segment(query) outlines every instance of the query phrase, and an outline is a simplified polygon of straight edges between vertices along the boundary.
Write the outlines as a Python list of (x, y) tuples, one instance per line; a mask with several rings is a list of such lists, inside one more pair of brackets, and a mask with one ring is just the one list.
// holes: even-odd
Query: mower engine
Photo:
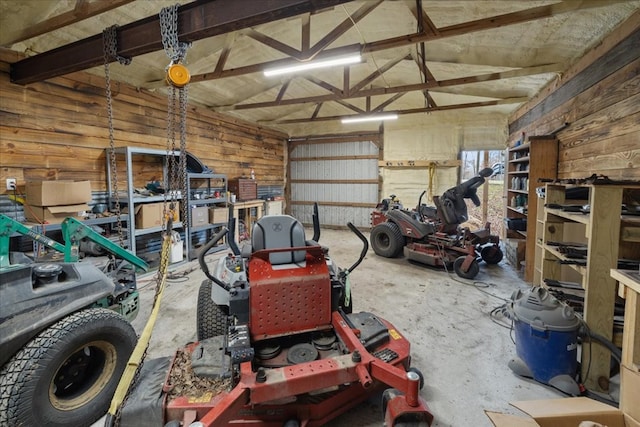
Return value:
[[(318, 245), (317, 208), (314, 221), (317, 232), (313, 240), (305, 240), (303, 225), (288, 215), (265, 216), (256, 223), (252, 235), (250, 249), (241, 252), (232, 244), (233, 252), (220, 260), (211, 275), (202, 254), (198, 260), (207, 278), (201, 286), (198, 301), (198, 341), (179, 351), (188, 358), (196, 377), (209, 379), (215, 385), (194, 394), (167, 392), (164, 409), (164, 421), (168, 424), (219, 426), (241, 424), (255, 426), (320, 426), (383, 390), (384, 424), (390, 427), (407, 421), (416, 426), (430, 426), (433, 418), (419, 391), (423, 384), (422, 374), (410, 365), (410, 343), (390, 322), (368, 312), (353, 313), (348, 278), (349, 273), (362, 261), (368, 249), (367, 239), (351, 224), (347, 225), (364, 243), (359, 260), (347, 270), (337, 267), (328, 256), (328, 249)], [(176, 356), (163, 390), (176, 389), (174, 371), (184, 369)], [(227, 232), (224, 228), (201, 250), (203, 255)]]

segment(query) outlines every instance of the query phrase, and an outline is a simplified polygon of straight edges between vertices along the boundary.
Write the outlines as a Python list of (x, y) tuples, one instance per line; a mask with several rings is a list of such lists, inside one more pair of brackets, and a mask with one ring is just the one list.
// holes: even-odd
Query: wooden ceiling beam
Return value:
[[(347, 99), (415, 91), (434, 90), (437, 88), (476, 83), (498, 80), (513, 77), (517, 77), (558, 71), (562, 69), (562, 64), (550, 64), (547, 65), (523, 68), (509, 71), (457, 78), (438, 81), (434, 80), (424, 83), (404, 85), (394, 87), (365, 89), (355, 92), (348, 93), (336, 92), (332, 89), (338, 89), (330, 85), (324, 89), (330, 90), (333, 94), (282, 100), (278, 102), (270, 101), (257, 103), (243, 104), (239, 104), (221, 107), (220, 111), (238, 110), (273, 107), (278, 106), (334, 101), (338, 99)], [(307, 79), (317, 84), (318, 83), (307, 76)]]
[(402, 92), (394, 95), (387, 100), (376, 107), (372, 112), (382, 112), (386, 107), (394, 102), (398, 99), (405, 95), (408, 92)]
[(134, 1), (135, 0), (123, 0), (101, 1), (97, 0), (90, 2), (83, 0), (77, 0), (75, 8), (72, 10), (55, 16), (35, 24), (26, 27), (18, 34), (4, 34), (0, 35), (0, 46), (6, 47), (16, 43), (36, 37), (47, 33), (81, 21), (119, 7)]
[(365, 78), (350, 88), (349, 93), (355, 93), (374, 81), (403, 60), (411, 59), (411, 56), (403, 54), (389, 61)]
[(288, 81), (285, 81), (280, 90), (276, 98), (276, 102), (280, 102), (283, 98), (291, 82), (291, 80), (286, 80)]
[[(180, 41), (190, 42), (312, 12), (351, 1), (352, 0), (280, 0), (276, 2), (259, 0), (243, 0), (242, 7), (238, 7), (236, 0), (201, 0), (178, 7), (178, 37)], [(103, 64), (104, 58), (101, 33), (90, 37), (22, 60), (12, 64), (10, 74), (12, 83), (27, 84), (94, 67)], [(126, 57), (133, 57), (163, 49), (158, 14), (120, 27), (118, 31), (119, 44), (118, 55)]]
[(343, 95), (343, 91), (338, 88), (320, 79), (316, 78), (312, 76), (306, 76), (305, 79), (317, 85), (339, 97)]
[(310, 50), (308, 58), (313, 58), (350, 29), (358, 22), (361, 20), (381, 4), (383, 0), (367, 1), (355, 12), (343, 21), (314, 45)]
[(368, 107), (364, 110), (354, 105), (343, 100), (336, 100), (337, 103), (355, 112), (360, 114), (364, 114), (369, 111)]
[[(369, 53), (391, 49), (395, 49), (430, 41), (491, 29), (547, 18), (563, 13), (586, 8), (602, 6), (608, 0), (593, 0), (585, 2), (566, 2), (532, 8), (520, 11), (449, 26), (438, 29), (438, 35), (426, 31), (409, 34), (378, 41), (323, 50), (317, 57), (325, 58), (343, 55), (349, 52), (359, 51), (363, 53)], [(223, 71), (219, 76), (212, 73), (205, 73), (192, 76), (192, 83), (259, 72), (267, 68), (273, 68), (292, 64), (290, 59), (283, 59), (245, 66)]]
[(219, 73), (223, 70), (230, 53), (233, 44), (235, 40), (236, 35), (235, 33), (231, 33), (227, 35), (225, 40), (225, 44), (221, 52), (215, 67), (214, 73)]
[(247, 29), (242, 32), (249, 37), (263, 44), (289, 56), (298, 59), (302, 59), (302, 52), (288, 45), (270, 37), (257, 31), (253, 29)]
[[(471, 103), (447, 105), (446, 106), (428, 107), (393, 111), (399, 115), (404, 115), (440, 111), (481, 107), (526, 102), (528, 98), (510, 98), (508, 99), (477, 102)], [(258, 124), (291, 124), (341, 120), (352, 116), (326, 116), (324, 117), (293, 119), (281, 119), (274, 121), (259, 120)]]

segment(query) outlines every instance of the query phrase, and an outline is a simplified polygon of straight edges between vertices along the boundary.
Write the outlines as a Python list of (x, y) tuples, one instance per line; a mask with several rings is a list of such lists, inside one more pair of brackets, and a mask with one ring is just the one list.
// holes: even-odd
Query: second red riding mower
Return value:
[[(385, 426), (430, 427), (433, 417), (419, 393), (424, 381), (421, 372), (411, 366), (410, 343), (391, 323), (369, 312), (353, 313), (348, 275), (363, 260), (368, 248), (367, 240), (351, 223), (347, 225), (363, 241), (363, 249), (358, 260), (348, 269), (341, 269), (328, 257), (328, 249), (317, 244), (320, 232), (316, 206), (314, 213), (314, 240), (306, 240), (303, 225), (289, 215), (263, 216), (254, 227), (250, 243), (240, 251), (229, 235), (232, 252), (219, 260), (211, 274), (203, 255), (228, 232), (225, 227), (200, 251), (200, 266), (208, 279), (202, 283), (198, 298), (197, 319), (198, 341), (178, 351), (172, 362), (161, 393), (162, 419), (165, 426), (249, 426), (308, 427), (325, 425), (339, 415), (381, 391)], [(213, 381), (202, 390), (189, 393), (179, 377), (191, 368), (195, 378), (188, 380), (190, 385), (206, 380)], [(142, 416), (149, 420), (150, 411), (143, 412)], [(183, 366), (185, 358), (190, 368)]]
[[(468, 220), (467, 206), (464, 199), (471, 199), (476, 206), (480, 206), (477, 190), (494, 171), (490, 168), (485, 168), (476, 176), (448, 190), (441, 196), (434, 197), (435, 208), (421, 204), (425, 191), (420, 195), (416, 209), (410, 211), (402, 208), (399, 203), (392, 203), (387, 200), (383, 201), (371, 214), (372, 227), (370, 236), (372, 248), (377, 255), (389, 258), (397, 257), (402, 249), (407, 259), (424, 264), (440, 267), (452, 266), (458, 276), (472, 280), (479, 272), (478, 258), (489, 264), (497, 264), (503, 259), (503, 253), (499, 246), (499, 236), (491, 234), (490, 223), (485, 224), (485, 228), (473, 231), (459, 226)], [(391, 202), (396, 198), (392, 196)]]

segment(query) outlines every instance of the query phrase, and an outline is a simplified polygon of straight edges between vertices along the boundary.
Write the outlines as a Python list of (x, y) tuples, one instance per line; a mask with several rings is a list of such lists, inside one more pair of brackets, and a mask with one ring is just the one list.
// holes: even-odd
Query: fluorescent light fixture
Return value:
[(357, 55), (345, 56), (331, 59), (312, 61), (295, 65), (265, 70), (264, 75), (269, 77), (283, 74), (315, 69), (348, 64), (360, 63), (362, 59), (358, 53)]
[(366, 116), (355, 117), (347, 118), (342, 119), (342, 123), (346, 124), (349, 123), (368, 122), (373, 121), (390, 120), (394, 120), (398, 118), (398, 115), (394, 113), (395, 114), (382, 114)]

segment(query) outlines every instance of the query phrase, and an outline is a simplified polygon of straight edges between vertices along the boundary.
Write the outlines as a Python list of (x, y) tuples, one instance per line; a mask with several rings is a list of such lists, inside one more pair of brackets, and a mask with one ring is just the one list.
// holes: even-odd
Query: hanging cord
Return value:
[(123, 230), (121, 218), (121, 210), (118, 186), (117, 167), (114, 138), (111, 82), (110, 75), (110, 62), (115, 59), (122, 65), (129, 65), (131, 62), (131, 58), (126, 58), (117, 54), (117, 24), (103, 30), (103, 45), (106, 93), (108, 122), (109, 142), (110, 168), (112, 172), (111, 179), (112, 193), (115, 198), (115, 208), (117, 220), (117, 230), (120, 246), (124, 248), (124, 243)]
[(429, 179), (428, 192), (428, 197), (430, 202), (433, 202), (433, 190), (435, 185), (436, 171), (436, 165), (432, 163), (432, 164), (429, 165), (428, 170)]

